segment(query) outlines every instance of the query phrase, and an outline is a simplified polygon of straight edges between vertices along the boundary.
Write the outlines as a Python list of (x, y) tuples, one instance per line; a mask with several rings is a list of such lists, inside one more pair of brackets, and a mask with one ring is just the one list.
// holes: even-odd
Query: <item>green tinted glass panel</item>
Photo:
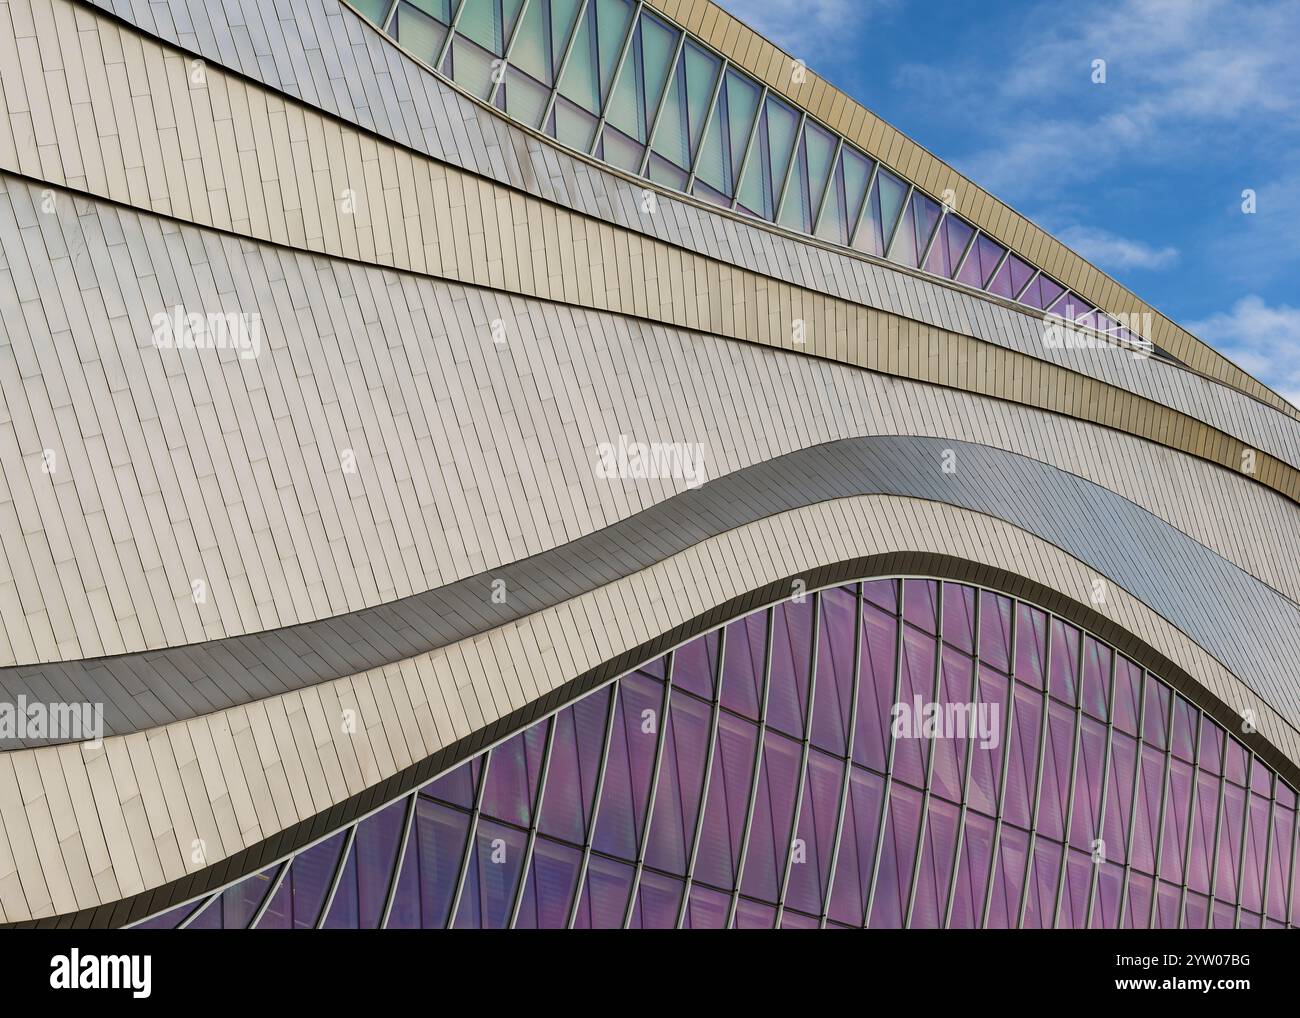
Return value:
[(878, 172), (876, 187), (879, 197), (879, 205), (883, 238), (887, 241), (898, 217), (907, 194), (908, 186), (904, 181), (883, 168)]
[(504, 45), (503, 0), (464, 0), (464, 6), (457, 25), (457, 32), (495, 55), (501, 55)]
[(549, 90), (529, 76), (510, 66), (497, 97), (497, 105), (513, 118), (523, 123), (535, 126), (539, 123), (549, 96)]
[(387, 13), (390, 5), (388, 0), (352, 0), (352, 4), (364, 17), (377, 24)]
[(457, 34), (444, 62), (443, 72), (449, 76), (460, 86), (480, 98), (486, 98), (492, 89), (494, 65), (500, 59), (494, 54)]
[(710, 123), (705, 133), (697, 168), (698, 178), (703, 181), (714, 191), (728, 197), (734, 196), (735, 178), (748, 141), (756, 112), (761, 89), (749, 79), (729, 69)]
[(790, 106), (769, 95), (763, 109), (759, 129), (741, 187), (740, 204), (749, 211), (769, 220), (774, 219), (776, 199), (790, 163), (799, 117)]
[(599, 113), (602, 102), (608, 91), (622, 43), (631, 18), (632, 7), (628, 0), (591, 0), (579, 27), (572, 54), (560, 85), (560, 93), (591, 113)]
[(779, 219), (780, 224), (794, 230), (811, 233), (813, 216), (818, 208), (825, 186), (834, 152), (835, 140), (832, 135), (811, 122), (806, 120), (796, 160)]
[(721, 61), (689, 41), (683, 48), (664, 107), (652, 149), (680, 169), (688, 169), (703, 126), (704, 119)]
[(393, 36), (410, 52), (420, 59), (430, 64), (435, 63), (446, 35), (447, 29), (444, 25), (425, 14), (414, 5), (403, 2), (398, 7), (392, 27)]
[(841, 155), (830, 183), (830, 193), (825, 203), (820, 222), (816, 224), (816, 236), (843, 245), (848, 245), (850, 232), (857, 220), (869, 181), (873, 162), (846, 145), (841, 149)]
[(895, 231), (893, 239), (889, 244), (887, 255), (889, 259), (898, 263), (915, 267), (917, 260), (917, 250), (914, 223), (914, 203), (909, 202)]
[[(454, 5), (453, 0), (409, 0), (409, 4), (417, 8), (424, 13), (440, 21), (445, 25), (449, 25), (454, 11)], [(403, 0), (402, 6), (407, 6), (408, 0)]]
[[(523, 21), (510, 54), (510, 63), (546, 86), (553, 86), (565, 48), (572, 32), (581, 0), (530, 0), (523, 16)], [(529, 119), (528, 123), (535, 125), (536, 119)]]
[(642, 143), (647, 140), (651, 117), (661, 98), (679, 33), (651, 15), (643, 14), (634, 32), (633, 40), (611, 97), (607, 116), (608, 122), (627, 135)]

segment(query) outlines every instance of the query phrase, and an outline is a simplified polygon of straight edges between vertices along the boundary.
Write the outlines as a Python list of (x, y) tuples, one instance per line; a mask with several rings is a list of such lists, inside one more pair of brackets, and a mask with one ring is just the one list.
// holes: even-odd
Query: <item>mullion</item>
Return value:
[[(969, 810), (969, 793), (976, 738), (973, 732), (969, 732), (958, 822), (952, 861), (947, 899), (940, 927), (946, 929), (950, 926), (960, 866), (967, 817)], [(974, 587), (974, 654), (972, 660), (971, 702), (975, 709), (977, 718), (981, 698), (979, 688), (981, 669), (980, 665), (982, 608), (983, 598), (981, 588)]]
[(511, 908), (507, 928), (514, 929), (520, 911), (536, 842), (557, 725), (555, 714), (546, 721), (547, 729), (539, 771), (535, 805), (531, 813), (522, 865)]
[[(1285, 914), (1284, 920), (1287, 928), (1294, 928), (1291, 911), (1296, 889), (1294, 885), (1296, 874), (1295, 860), (1297, 849), (1300, 845), (1300, 808), (1293, 811), (1291, 829), (1290, 848), (1287, 855), (1287, 869), (1288, 873), (1284, 906)], [(1300, 800), (1297, 800), (1297, 806), (1300, 807)]]
[(1012, 294), (1012, 299), (1017, 302), (1022, 302), (1021, 299), (1035, 280), (1037, 280), (1042, 274), (1040, 269), (1035, 268), (1034, 271), (1022, 286)]
[[(1080, 759), (1082, 754), (1083, 687), (1085, 661), (1084, 657), (1087, 641), (1084, 632), (1080, 629), (1075, 680), (1075, 722), (1071, 755), (1071, 765), (1065, 817), (1062, 824), (1062, 853), (1052, 918), (1049, 928), (1055, 929), (1059, 921), (1061, 904), (1067, 878), (1074, 807), (1076, 799)], [(1049, 617), (1049, 629), (1052, 624)]]
[[(933, 770), (936, 764), (938, 739), (931, 739), (925, 772), (921, 811), (907, 902), (904, 908), (903, 927), (910, 928), (919, 879), (928, 824), (928, 814), (932, 793)], [(931, 702), (938, 704), (942, 690), (944, 591), (943, 582), (936, 582), (936, 622), (934, 675)]]
[[(810, 236), (816, 237), (818, 228), (835, 184), (837, 174), (841, 168), (839, 164), (844, 145), (844, 137), (837, 134), (835, 147), (830, 162), (829, 174), (823, 186), (823, 191), (817, 207), (812, 214)], [(848, 199), (846, 193), (846, 205)]]
[(182, 921), (177, 924), (176, 929), (184, 929), (190, 926), (195, 919), (209, 907), (213, 907), (212, 904), (219, 896), (221, 892), (216, 892), (209, 895), (196, 906), (190, 912)]
[[(621, 45), (610, 80), (608, 94), (601, 98), (599, 116), (588, 151), (589, 155), (595, 153), (601, 142), (609, 111), (636, 34), (644, 7), (644, 0), (638, 0)], [(641, 91), (643, 82), (633, 82), (633, 88)]]
[[(890, 734), (886, 757), (886, 766), (874, 854), (862, 924), (864, 928), (868, 926), (873, 908), (887, 822), (890, 814), (889, 809), (893, 778), (893, 769), (896, 747), (896, 739), (894, 735), (894, 725), (889, 725)], [(897, 603), (895, 656), (893, 674), (893, 691), (892, 704), (898, 704), (901, 693), (901, 678), (904, 634), (904, 604), (907, 585), (902, 579), (896, 579)]]
[(1264, 868), (1261, 877), (1261, 929), (1268, 922), (1269, 889), (1274, 827), (1277, 799), (1277, 787), (1280, 781), (1280, 776), (1274, 774), (1271, 782), (1268, 814), (1266, 820), (1266, 832), (1264, 852)]
[(955, 282), (959, 281), (959, 277), (968, 259), (976, 249), (978, 241), (983, 232), (980, 228), (974, 227), (966, 245), (953, 268), (951, 280)]
[(1043, 689), (1040, 695), (1041, 711), (1037, 765), (1027, 844), (1027, 851), (1016, 925), (1017, 930), (1022, 928), (1028, 903), (1030, 880), (1035, 871), (1034, 867), (1042, 789), (1046, 759), (1051, 697), (1051, 659), (1052, 635), (1051, 615), (1046, 615), (1046, 639), (1043, 666)]
[(798, 837), (798, 828), (806, 786), (814, 704), (820, 630), (822, 623), (822, 592), (813, 593), (810, 658), (806, 710), (802, 737), (798, 784), (790, 833), (786, 847), (786, 860), (776, 906), (775, 927), (780, 928), (786, 896), (794, 862), (794, 844)]
[(392, 34), (395, 27), (391, 24), (401, 0), (391, 0), (384, 17), (377, 24), (380, 29), (387, 34)]
[(804, 138), (808, 117), (806, 111), (801, 110), (798, 124), (794, 136), (795, 140), (781, 184), (778, 195), (774, 187), (773, 224), (779, 224), (788, 192), (791, 182), (797, 171), (797, 166), (801, 154), (804, 150)]
[(854, 585), (855, 594), (854, 649), (852, 661), (852, 680), (847, 742), (839, 799), (835, 832), (833, 839), (827, 886), (819, 920), (819, 928), (825, 928), (827, 922), (840, 850), (850, 788), (861, 680), (862, 627), (864, 622), (863, 593), (861, 582)]
[(694, 880), (694, 870), (697, 860), (712, 776), (714, 756), (717, 748), (717, 737), (721, 713), (720, 702), (728, 627), (724, 625), (719, 631), (717, 657), (714, 672), (713, 695), (710, 702), (711, 710), (710, 727), (705, 762), (705, 766), (696, 818), (686, 870), (682, 895), (676, 925), (681, 929), (687, 914), (690, 893)]
[(918, 267), (922, 271), (927, 271), (924, 267), (935, 244), (939, 242), (940, 237), (946, 222), (947, 217), (951, 214), (946, 206), (941, 205), (941, 212), (940, 217), (923, 249), (919, 254)]
[[(1098, 816), (1099, 830), (1095, 832), (1090, 847), (1099, 841), (1102, 849), (1101, 861), (1093, 861), (1084, 927), (1091, 928), (1097, 892), (1099, 887), (1101, 867), (1108, 863), (1105, 836), (1105, 820), (1109, 797), (1109, 783), (1113, 761), (1116, 678), (1119, 654), (1111, 647), (1108, 683), (1106, 741), (1104, 754), (1100, 802)], [(1082, 671), (1080, 693), (1082, 699)]]
[(512, 31), (505, 45), (501, 59), (500, 76), (493, 84), (486, 101), (491, 106), (495, 104), (496, 97), (505, 79), (512, 51), (524, 24), (532, 0), (522, 0)]
[(1143, 772), (1143, 748), (1145, 744), (1145, 720), (1148, 700), (1145, 683), (1147, 673), (1143, 670), (1139, 688), (1139, 705), (1135, 743), (1135, 759), (1130, 801), (1130, 813), (1128, 830), (1125, 835), (1126, 845), (1125, 863), (1118, 906), (1117, 929), (1123, 929), (1127, 910), (1127, 903), (1132, 867), (1134, 836), (1137, 824), (1138, 800), (1138, 793)]
[(488, 771), (493, 753), (493, 749), (482, 755), (482, 762), (469, 823), (465, 851), (461, 864), (448, 918), (448, 929), (454, 928), (456, 918), (463, 893), (468, 870), (475, 853), (475, 840), (486, 787)]
[(726, 927), (730, 928), (734, 923), (748, 850), (758, 791), (761, 767), (763, 766), (769, 692), (773, 652), (775, 611), (769, 607), (766, 611), (766, 633), (761, 700), (759, 707), (759, 715), (755, 756), (745, 822), (742, 835), (741, 850), (736, 868), (735, 883), (728, 912)]
[(464, 10), (468, 7), (472, 0), (460, 0), (459, 6), (455, 10), (446, 35), (437, 55), (435, 62), (431, 65), (435, 71), (442, 73), (441, 69), (447, 54), (457, 33), (457, 29)]
[(858, 211), (854, 214), (854, 220), (848, 232), (848, 247), (854, 247), (857, 236), (862, 226), (876, 182), (880, 164), (879, 160), (874, 160)]
[(404, 813), (403, 824), (382, 911), (380, 916), (379, 929), (386, 929), (394, 903), (396, 892), (412, 833), (418, 792), (414, 790), (409, 794)]
[(669, 724), (672, 684), (676, 652), (669, 652), (666, 664), (658, 731), (645, 817), (639, 842), (629, 897), (625, 909), (623, 927), (628, 928), (636, 905), (641, 877), (645, 867), (645, 857), (648, 847), (662, 766), (662, 758)]
[(605, 780), (615, 720), (618, 715), (617, 707), (622, 680), (616, 679), (610, 686), (610, 698), (607, 710), (601, 756), (591, 807), (591, 811), (584, 837), (581, 860), (566, 924), (567, 928), (573, 928), (580, 905), (591, 854)]

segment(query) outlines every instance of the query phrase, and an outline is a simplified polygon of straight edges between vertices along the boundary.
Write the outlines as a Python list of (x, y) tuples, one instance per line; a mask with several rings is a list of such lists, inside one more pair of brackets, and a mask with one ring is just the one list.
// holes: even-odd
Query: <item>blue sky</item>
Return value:
[[(723, 6), (996, 196), (1034, 221), (1292, 401), (1300, 404), (1300, 12), (1300, 0), (1074, 0), (1070, 2), (939, 0), (718, 0)], [(1256, 213), (1242, 213), (1243, 190), (1256, 192)], [(1093, 60), (1105, 60), (1106, 83), (1093, 83)]]

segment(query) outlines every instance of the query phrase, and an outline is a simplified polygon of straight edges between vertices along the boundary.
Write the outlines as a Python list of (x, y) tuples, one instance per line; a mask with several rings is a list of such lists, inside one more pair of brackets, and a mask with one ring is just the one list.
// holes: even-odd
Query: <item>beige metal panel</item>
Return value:
[[(991, 517), (935, 503), (888, 496), (866, 496), (829, 501), (770, 517), (703, 542), (636, 574), (465, 642), (436, 650), (415, 664), (427, 697), (438, 696), (438, 685), (458, 699), (472, 721), (435, 734), (420, 733), (403, 757), (379, 733), (399, 730), (394, 701), (377, 693), (390, 687), (390, 669), (381, 668), (319, 687), (322, 695), (338, 692), (340, 705), (357, 710), (355, 735), (342, 724), (334, 726), (327, 744), (314, 740), (306, 711), (283, 709), (297, 692), (159, 729), (148, 737), (178, 751), (154, 757), (161, 784), (182, 790), (165, 804), (192, 873), (315, 813), (311, 796), (288, 794), (271, 826), (253, 827), (228, 842), (213, 826), (225, 791), (199, 777), (192, 733), (217, 726), (233, 727), (246, 714), (266, 734), (236, 743), (244, 775), (260, 774), (272, 787), (284, 781), (284, 749), (292, 745), (302, 768), (323, 769), (322, 750), (360, 758), (362, 788), (377, 783), (400, 769), (402, 761), (424, 756), (536, 698), (527, 690), (552, 690), (589, 668), (637, 646), (646, 632), (666, 632), (730, 599), (823, 564), (888, 552), (955, 554), (995, 568), (1014, 561), (1019, 575), (1087, 604), (1099, 574), (1044, 541)], [(8, 922), (54, 914), (51, 886), (82, 910), (147, 888), (124, 825), (129, 806), (118, 798), (116, 766), (128, 766), (126, 755), (109, 748), (123, 737), (112, 737), (100, 751), (73, 745), (58, 749), (67, 785), (96, 789), (88, 810), (77, 809), (77, 831), (64, 837), (63, 845), (108, 843), (106, 868), (98, 873), (95, 892), (69, 875), (74, 851), (36, 856), (36, 831), (49, 813), (42, 799), (25, 806), (11, 776), (15, 760), (31, 755), (40, 769), (53, 766), (47, 750), (18, 750), (0, 757), (0, 819), (15, 854), (17, 880), (0, 878), (0, 903)], [(1113, 582), (1106, 600), (1092, 608), (1192, 675), (1233, 711), (1253, 711), (1261, 735), (1294, 762), (1300, 758), (1298, 734), (1194, 642)], [(528, 676), (522, 685), (489, 693), (507, 657)], [(642, 616), (649, 620), (643, 629), (621, 627), (615, 620)], [(456, 677), (450, 686), (435, 678), (447, 668)], [(283, 720), (272, 727), (267, 720), (276, 709)]]
[[(83, 405), (77, 427), (51, 424), (57, 365), (41, 378), (7, 380), (4, 403), (33, 417), (21, 442), (13, 422), (0, 422), (0, 519), (15, 536), (0, 555), (11, 597), (0, 596), (9, 663), (78, 658), (196, 642), (342, 614), (437, 587), (591, 533), (676, 493), (682, 481), (613, 487), (596, 481), (592, 466), (599, 444), (626, 433), (634, 440), (701, 441), (714, 477), (816, 442), (873, 434), (941, 435), (1004, 447), (1060, 466), (1123, 494), (1298, 601), (1300, 553), (1294, 507), (1240, 475), (1077, 420), (1067, 442), (1040, 442), (1052, 414), (767, 348), (663, 328), (638, 320), (501, 294), (260, 246), (101, 205), (98, 219), (121, 240), (104, 247), (86, 207), (51, 220), (59, 238), (98, 265), (96, 292), (60, 290), (45, 304), (88, 319), (104, 298), (134, 309), (135, 326), (100, 344), (79, 387)], [(1166, 433), (1163, 415), (1135, 410), (1132, 396), (1116, 389), (1023, 370), (1038, 363), (901, 320), (838, 306), (836, 329), (814, 318), (808, 343), (879, 368), (1024, 401), (1171, 441), (1235, 467), (1240, 447), (1206, 442), (1208, 429), (1189, 420), (1186, 432)], [(219, 352), (159, 350), (149, 341), (150, 306), (224, 307), (232, 287), (240, 307), (261, 315), (262, 356), (246, 361)], [(159, 252), (136, 272), (159, 272), (168, 296), (149, 297), (149, 276), (133, 291), (118, 252)], [(27, 330), (8, 337), (17, 361), (37, 360), (59, 340)], [(60, 570), (59, 549), (83, 549), (94, 569)], [(135, 425), (143, 437), (110, 450), (102, 435)], [(40, 454), (48, 447), (71, 469), (43, 474)], [(20, 205), (32, 189), (10, 184), (0, 198)], [(197, 604), (191, 585), (203, 581), (208, 601)], [(501, 322), (504, 346), (492, 342), (492, 321)], [(356, 457), (356, 473), (342, 469), (347, 450)], [(201, 250), (203, 262), (169, 255)], [(65, 490), (42, 511), (39, 498)], [(150, 581), (141, 583), (146, 548)]]

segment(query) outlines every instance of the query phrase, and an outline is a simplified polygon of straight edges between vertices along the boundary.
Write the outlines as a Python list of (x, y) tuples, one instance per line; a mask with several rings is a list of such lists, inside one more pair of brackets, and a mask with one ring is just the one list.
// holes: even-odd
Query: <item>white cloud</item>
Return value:
[(1143, 242), (1122, 237), (1100, 228), (1076, 225), (1057, 231), (1056, 236), (1065, 244), (1087, 260), (1104, 269), (1121, 271), (1132, 269), (1158, 270), (1173, 264), (1179, 257), (1178, 249), (1171, 246), (1156, 248)]
[(1237, 301), (1230, 311), (1217, 313), (1203, 320), (1188, 324), (1189, 331), (1212, 344), (1244, 370), (1262, 380), (1296, 407), (1300, 405), (1300, 308), (1284, 305), (1270, 306), (1258, 295), (1249, 295)]
[(842, 62), (846, 54), (840, 47), (846, 46), (845, 29), (850, 25), (855, 35), (872, 15), (896, 5), (896, 0), (719, 0), (720, 4), (730, 13), (797, 59), (802, 59), (815, 73), (821, 60)]

